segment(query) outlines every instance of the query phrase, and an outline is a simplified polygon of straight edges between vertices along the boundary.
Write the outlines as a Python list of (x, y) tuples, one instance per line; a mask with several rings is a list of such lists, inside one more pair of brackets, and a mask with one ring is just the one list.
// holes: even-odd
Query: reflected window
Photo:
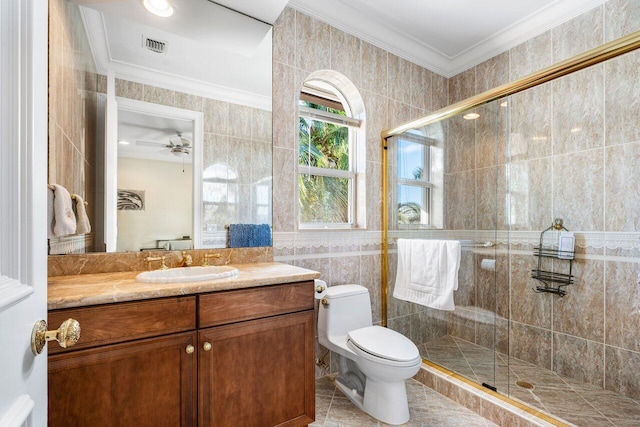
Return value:
[(220, 224), (229, 224), (229, 218), (233, 218), (237, 217), (238, 191), (239, 186), (236, 171), (224, 163), (216, 163), (203, 170), (202, 181), (202, 201), (203, 247), (226, 247), (226, 229)]
[(397, 195), (398, 210), (397, 212), (398, 224), (431, 225), (432, 193), (433, 184), (431, 167), (432, 147), (432, 139), (417, 134), (405, 133), (398, 138), (397, 153), (398, 182)]

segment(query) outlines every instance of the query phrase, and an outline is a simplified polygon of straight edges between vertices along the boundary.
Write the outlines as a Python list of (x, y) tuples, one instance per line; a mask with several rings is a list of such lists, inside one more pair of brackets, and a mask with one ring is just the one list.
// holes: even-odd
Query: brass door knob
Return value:
[(205, 351), (210, 351), (212, 348), (212, 344), (209, 342), (205, 342), (203, 345), (204, 352)]
[(47, 331), (47, 322), (43, 320), (36, 322), (32, 331), (31, 342), (31, 348), (34, 355), (40, 354), (48, 341), (56, 340), (62, 348), (67, 348), (76, 344), (80, 337), (81, 331), (79, 322), (71, 318), (64, 321), (57, 330)]
[(192, 345), (188, 345), (186, 348), (186, 353), (189, 354), (193, 354), (195, 350), (195, 347)]

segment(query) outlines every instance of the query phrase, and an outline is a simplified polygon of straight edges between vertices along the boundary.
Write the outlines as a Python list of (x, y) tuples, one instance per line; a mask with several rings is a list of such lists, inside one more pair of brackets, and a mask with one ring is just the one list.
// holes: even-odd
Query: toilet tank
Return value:
[(372, 325), (372, 320), (370, 298), (367, 288), (359, 285), (349, 284), (329, 287), (325, 296), (328, 304), (326, 305), (321, 303), (319, 306), (318, 329), (319, 336), (322, 337), (345, 335), (350, 331)]

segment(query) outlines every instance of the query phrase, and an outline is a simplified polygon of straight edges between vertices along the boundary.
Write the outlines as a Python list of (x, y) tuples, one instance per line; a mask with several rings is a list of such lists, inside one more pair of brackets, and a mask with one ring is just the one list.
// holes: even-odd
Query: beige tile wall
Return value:
[[(578, 258), (574, 263), (575, 284), (568, 287), (565, 298), (531, 291), (539, 283), (530, 278), (530, 271), (537, 266), (537, 259), (531, 255), (531, 245), (512, 245), (508, 259), (498, 259), (497, 304), (487, 303), (493, 288), (490, 281), (486, 283), (473, 255), (463, 252), (457, 304), (495, 310), (501, 317), (511, 319), (508, 345), (506, 338), (506, 322), (499, 322), (497, 349), (579, 380), (640, 399), (640, 257), (638, 253), (640, 225), (640, 124), (640, 52), (633, 52), (513, 96), (509, 99), (508, 124), (498, 124), (508, 138), (508, 157), (502, 157), (504, 143), (491, 132), (498, 119), (470, 124), (456, 118), (449, 125), (451, 146), (447, 151), (445, 223), (454, 238), (457, 231), (511, 229), (513, 239), (520, 232), (540, 233), (556, 217), (564, 218), (566, 227), (578, 233)], [(457, 101), (513, 80), (634, 31), (640, 29), (640, 5), (636, 2), (612, 0), (448, 80), (451, 101)], [(478, 343), (491, 343), (482, 332), (484, 324), (452, 315), (447, 332)], [(620, 250), (617, 238), (633, 242), (631, 250)], [(404, 318), (390, 320), (401, 329), (411, 322)], [(411, 308), (390, 312), (412, 318)], [(509, 207), (505, 211), (507, 187), (511, 195)], [(443, 326), (437, 322), (431, 329), (442, 333)], [(488, 199), (497, 193), (497, 206)], [(408, 331), (413, 338), (418, 335), (412, 326)], [(552, 268), (560, 268), (560, 262), (556, 261)]]
[[(273, 219), (275, 259), (320, 271), (324, 280), (331, 285), (358, 283), (370, 288), (374, 321), (380, 321), (380, 275), (381, 185), (382, 173), (380, 132), (390, 127), (421, 116), (448, 103), (446, 78), (420, 67), (344, 32), (288, 7), (276, 22), (274, 29), (273, 96), (274, 127), (273, 152), (274, 174), (274, 204)], [(297, 124), (296, 107), (301, 84), (310, 73), (322, 69), (330, 69), (341, 73), (356, 86), (364, 102), (366, 118), (366, 169), (367, 229), (363, 230), (324, 232), (298, 231), (297, 181)]]
[(97, 82), (96, 70), (77, 6), (63, 0), (51, 0), (49, 4), (49, 32), (51, 36), (49, 40), (49, 154), (49, 164), (48, 177), (49, 183), (55, 183), (63, 186), (71, 193), (81, 195), (88, 204), (86, 211), (92, 224), (94, 216), (94, 202), (95, 172), (93, 168), (95, 155), (95, 137), (97, 102), (96, 88)]

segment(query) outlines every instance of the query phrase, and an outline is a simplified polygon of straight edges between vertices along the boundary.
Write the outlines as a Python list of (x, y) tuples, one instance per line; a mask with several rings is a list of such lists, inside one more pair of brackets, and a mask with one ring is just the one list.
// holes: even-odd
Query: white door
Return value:
[(30, 344), (32, 328), (37, 320), (46, 319), (46, 293), (47, 265), (46, 228), (47, 126), (47, 0), (0, 0), (0, 322), (0, 426), (47, 426), (47, 371), (46, 350), (38, 356), (33, 355)]

